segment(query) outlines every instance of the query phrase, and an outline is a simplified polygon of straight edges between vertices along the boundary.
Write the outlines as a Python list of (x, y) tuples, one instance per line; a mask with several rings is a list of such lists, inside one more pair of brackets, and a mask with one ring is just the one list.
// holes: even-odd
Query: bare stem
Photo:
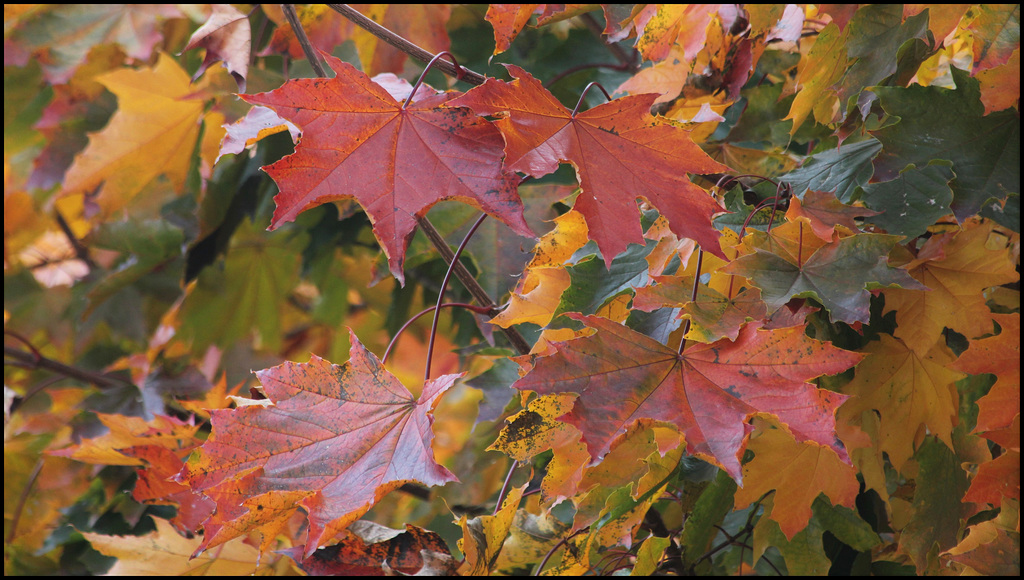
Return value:
[(455, 67), (459, 71), (459, 78), (465, 75), (465, 69), (458, 64), (454, 56), (449, 51), (441, 51), (431, 59), (422, 72), (413, 86), (408, 98), (407, 98), (402, 106), (403, 110), (408, 107), (417, 91), (422, 84), (424, 79), (427, 74), (440, 60), (442, 56), (447, 55), (451, 60)]
[(466, 235), (454, 255), (443, 280), (438, 295), (437, 304), (435, 309), (430, 332), (428, 342), (424, 375), (424, 381), (429, 380), (430, 376), (433, 348), (435, 342), (440, 310), (446, 288), (455, 267), (459, 262), (459, 258), (469, 241), (486, 218), (487, 214), (483, 212)]
[[(344, 4), (328, 4), (328, 6), (365, 30), (412, 57), (427, 64), (435, 55), (375, 22), (348, 5)], [(447, 74), (472, 85), (481, 85), (487, 80), (485, 76), (442, 60), (437, 64), (438, 68)]]
[(6, 541), (8, 545), (12, 544), (16, 536), (16, 532), (19, 521), (31, 490), (35, 483), (43, 466), (42, 457), (36, 463), (20, 496), (11, 519), (10, 528)]
[[(703, 249), (698, 248), (698, 259), (695, 271), (694, 282), (692, 287), (691, 298), (690, 302), (695, 302), (697, 296), (702, 266), (702, 262), (704, 253)], [(684, 326), (678, 353), (681, 357), (685, 349), (686, 341), (686, 335), (689, 332), (691, 324), (691, 319), (687, 318)]]
[[(425, 217), (416, 216), (418, 225), (433, 245), (439, 252), (448, 265), (455, 263), (454, 274), (464, 285), (479, 305), (491, 309), (496, 313), (498, 308), (489, 295), (466, 268), (461, 263), (454, 260), (454, 252), (450, 249), (442, 236)], [(527, 354), (531, 347), (519, 333), (513, 328), (501, 329), (512, 345), (521, 354)]]
[(316, 49), (312, 45), (299, 20), (293, 4), (283, 4), (282, 7), (284, 14), (307, 58), (318, 77), (326, 77), (326, 72), (316, 53)]
[(581, 94), (575, 108), (572, 112), (572, 115), (574, 118), (580, 108), (587, 93), (591, 88), (596, 86), (598, 88), (603, 92), (607, 100), (611, 101), (612, 99), (606, 89), (599, 83), (595, 82), (590, 82), (585, 88), (581, 93)]
[(518, 461), (513, 460), (512, 464), (507, 475), (502, 488), (499, 493), (494, 511), (492, 515), (496, 516), (499, 513), (500, 509), (510, 487), (512, 476), (518, 466)]
[[(430, 306), (410, 318), (395, 334), (389, 344), (381, 360), (381, 364), (385, 364), (392, 350), (401, 334), (413, 323), (421, 317), (436, 310), (438, 306)], [(440, 308), (451, 307), (461, 307), (483, 315), (492, 315), (491, 309), (472, 305), (465, 303), (445, 303), (440, 305)]]
[(11, 364), (29, 369), (45, 369), (72, 378), (87, 382), (101, 388), (111, 388), (131, 383), (110, 375), (91, 372), (64, 364), (46, 357), (36, 355), (4, 345), (4, 356), (11, 358), (11, 362), (5, 361), (5, 364)]

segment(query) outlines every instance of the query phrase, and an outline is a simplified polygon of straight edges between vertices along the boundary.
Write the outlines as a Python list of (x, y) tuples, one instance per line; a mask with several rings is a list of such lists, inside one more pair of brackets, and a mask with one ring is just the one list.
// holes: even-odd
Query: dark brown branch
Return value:
[(304, 30), (299, 20), (293, 4), (283, 4), (282, 9), (285, 16), (314, 71), (320, 77), (327, 77), (326, 72), (316, 52)]
[[(328, 4), (328, 6), (373, 35), (423, 63), (429, 62), (435, 55), (409, 41), (372, 20), (346, 4)], [(445, 73), (473, 85), (481, 85), (487, 80), (485, 76), (462, 67), (458, 67), (449, 61), (439, 60), (436, 66)]]
[(128, 384), (129, 382), (110, 375), (93, 372), (70, 366), (42, 356), (37, 356), (19, 349), (4, 345), (4, 357), (11, 359), (12, 363), (5, 362), (5, 364), (14, 364), (29, 369), (43, 369), (86, 382), (101, 388), (111, 388)]
[(60, 228), (65, 235), (75, 252), (77, 258), (82, 261), (92, 270), (97, 267), (96, 263), (90, 257), (88, 251), (75, 236), (67, 222), (59, 210), (54, 209), (55, 217)]

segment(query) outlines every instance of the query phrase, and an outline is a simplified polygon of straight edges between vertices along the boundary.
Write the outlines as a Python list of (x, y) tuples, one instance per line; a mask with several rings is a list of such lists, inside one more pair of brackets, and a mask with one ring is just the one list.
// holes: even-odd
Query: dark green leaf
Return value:
[(898, 234), (912, 239), (925, 233), (928, 227), (935, 223), (942, 217), (951, 213), (949, 205), (953, 198), (953, 193), (948, 184), (955, 176), (946, 163), (936, 162), (920, 169), (912, 165), (903, 170), (895, 180), (865, 185), (861, 199), (871, 209), (884, 212), (878, 215), (866, 217), (864, 222), (873, 224), (892, 234)]
[(960, 222), (977, 213), (992, 200), (1001, 202), (1011, 194), (1019, 194), (1020, 154), (1020, 120), (1017, 111), (1005, 110), (985, 116), (980, 97), (979, 82), (954, 66), (951, 70), (957, 89), (951, 90), (935, 86), (925, 87), (914, 85), (907, 88), (879, 87), (872, 90), (878, 94), (883, 108), (889, 114), (900, 118), (899, 122), (873, 132), (884, 146), (874, 163), (878, 179), (888, 181), (895, 178), (910, 163), (923, 168), (936, 158), (951, 161), (956, 178), (951, 184), (953, 192), (952, 210)]

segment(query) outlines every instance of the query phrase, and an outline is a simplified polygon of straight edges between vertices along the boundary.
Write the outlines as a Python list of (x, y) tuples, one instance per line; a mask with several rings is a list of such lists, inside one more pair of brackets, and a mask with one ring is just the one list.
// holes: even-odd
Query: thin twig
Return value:
[(433, 349), (435, 342), (441, 306), (443, 302), (445, 290), (455, 267), (459, 263), (459, 259), (469, 241), (486, 218), (488, 214), (482, 213), (466, 235), (454, 254), (444, 277), (439, 291), (429, 336), (425, 363), (424, 380), (426, 383), (430, 378)]
[(16, 532), (20, 518), (29, 495), (30, 491), (39, 475), (43, 464), (42, 457), (37, 462), (20, 496), (11, 519), (10, 528), (6, 541), (8, 545), (12, 544), (16, 536)]
[(91, 258), (86, 247), (81, 244), (72, 231), (69, 225), (58, 209), (54, 210), (56, 220), (63, 233), (64, 233), (75, 252), (77, 258), (84, 262), (91, 270), (95, 269), (97, 265)]
[(111, 375), (96, 373), (67, 365), (46, 357), (37, 357), (30, 353), (4, 345), (4, 356), (10, 358), (13, 362), (5, 361), (5, 364), (15, 364), (24, 368), (33, 369), (45, 369), (72, 378), (87, 382), (101, 388), (111, 388), (128, 384), (129, 382)]
[[(691, 303), (695, 302), (697, 297), (704, 253), (703, 249), (698, 249), (698, 259), (695, 270), (694, 281), (691, 294)], [(678, 351), (678, 355), (682, 355), (685, 349), (686, 343), (686, 336), (690, 329), (692, 316), (686, 319)]]
[[(344, 4), (328, 4), (328, 6), (368, 32), (416, 59), (425, 63), (429, 62), (435, 55), (375, 22), (348, 5)], [(437, 68), (449, 75), (475, 86), (484, 84), (486, 76), (456, 65), (447, 61), (442, 60), (437, 63)]]
[(318, 77), (327, 77), (326, 72), (316, 52), (304, 30), (299, 20), (293, 4), (283, 4), (282, 9), (286, 18), (314, 71)]
[(499, 493), (493, 516), (497, 516), (501, 509), (503, 502), (510, 487), (512, 476), (518, 466), (518, 461), (513, 460), (512, 464), (507, 475), (502, 488)]
[[(385, 364), (398, 340), (402, 333), (414, 322), (424, 315), (434, 311), (437, 307), (436, 305), (426, 308), (412, 317), (395, 333), (387, 347), (384, 354), (381, 358), (381, 364)], [(450, 307), (461, 307), (472, 311), (479, 314), (493, 316), (494, 312), (488, 308), (471, 305), (472, 304), (452, 302), (453, 303), (445, 303), (440, 305), (441, 308)]]
[[(455, 262), (454, 274), (464, 285), (480, 306), (496, 309), (496, 305), (488, 294), (461, 262)], [(442, 236), (425, 217), (416, 216), (418, 225), (433, 245), (439, 252), (446, 263), (450, 264), (454, 263), (454, 252), (450, 249)], [(514, 328), (502, 329), (502, 331), (516, 350), (521, 354), (527, 354), (531, 347), (519, 333)]]
[(578, 535), (590, 529), (589, 526), (573, 533), (557, 542), (547, 553), (534, 571), (533, 576), (540, 576), (542, 570), (552, 556), (561, 546), (566, 545), (569, 540)]
[(608, 63), (590, 63), (573, 66), (559, 73), (545, 82), (543, 87), (549, 88), (564, 78), (574, 73), (593, 68), (604, 68), (622, 71), (630, 69), (628, 65)]

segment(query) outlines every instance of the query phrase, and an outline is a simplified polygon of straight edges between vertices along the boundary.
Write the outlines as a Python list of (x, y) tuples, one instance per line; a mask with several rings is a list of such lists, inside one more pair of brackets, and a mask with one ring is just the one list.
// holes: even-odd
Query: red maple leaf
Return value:
[(380, 497), (410, 481), (437, 486), (457, 479), (449, 470), (434, 461), (432, 449), (432, 411), (441, 396), (460, 375), (446, 375), (427, 382), (418, 401), (353, 335), (349, 362), (336, 366), (314, 355), (308, 364), (288, 362), (256, 373), (271, 404), (253, 404), (230, 410), (211, 411), (213, 433), (201, 449), (192, 455), (176, 479), (216, 500), (218, 510), (206, 524), (201, 551), (257, 528), (264, 533), (264, 551), (280, 529), (300, 507), (308, 514), (309, 528), (305, 556), (365, 513)]
[(536, 177), (551, 173), (564, 161), (575, 167), (582, 191), (574, 205), (585, 217), (592, 237), (598, 244), (607, 265), (631, 243), (644, 244), (640, 220), (626, 218), (637, 215), (636, 198), (644, 197), (664, 215), (677, 236), (693, 238), (707, 251), (724, 258), (718, 242), (719, 233), (711, 225), (712, 214), (725, 211), (707, 192), (690, 182), (686, 173), (704, 174), (727, 171), (727, 167), (714, 161), (690, 139), (687, 131), (650, 116), (650, 109), (658, 95), (648, 94), (620, 98), (577, 114), (570, 112), (528, 72), (514, 65), (505, 65), (515, 80), (511, 82), (489, 79), (482, 85), (451, 101), (448, 105), (469, 107), (480, 115), (496, 115), (501, 117), (495, 122), (505, 139), (506, 168)]
[(535, 359), (533, 369), (511, 386), (544, 394), (571, 392), (580, 394), (572, 411), (563, 418), (582, 432), (593, 462), (608, 452), (614, 439), (636, 420), (645, 418), (672, 423), (685, 435), (688, 452), (716, 462), (738, 481), (740, 477), (740, 461), (751, 427), (746, 423), (754, 413), (771, 413), (788, 425), (797, 441), (812, 441), (832, 447), (843, 460), (849, 462), (844, 448), (836, 437), (834, 412), (847, 396), (813, 387), (805, 381), (821, 375), (838, 373), (858, 363), (862, 356), (807, 337), (802, 326), (766, 331), (749, 324), (742, 328), (735, 342), (725, 339), (709, 344), (695, 344), (681, 354), (634, 330), (601, 317), (568, 314), (597, 331), (594, 335), (565, 342), (556, 342), (557, 353)]
[(405, 252), (416, 228), (416, 216), (422, 216), (437, 202), (450, 199), (464, 201), (501, 220), (522, 236), (535, 237), (523, 218), (523, 205), (517, 194), (518, 177), (502, 168), (502, 137), (495, 128), (466, 109), (442, 107), (460, 94), (452, 92), (419, 98), (406, 107), (368, 77), (340, 59), (323, 54), (337, 75), (331, 79), (296, 79), (271, 92), (241, 96), (251, 104), (267, 106), (302, 129), (303, 134), (294, 154), (264, 168), (282, 190), (275, 198), (277, 206), (270, 229), (293, 220), (300, 212), (330, 201), (353, 197), (365, 210), (373, 224), (373, 230), (388, 257), (391, 271), (404, 284), (402, 269)]

